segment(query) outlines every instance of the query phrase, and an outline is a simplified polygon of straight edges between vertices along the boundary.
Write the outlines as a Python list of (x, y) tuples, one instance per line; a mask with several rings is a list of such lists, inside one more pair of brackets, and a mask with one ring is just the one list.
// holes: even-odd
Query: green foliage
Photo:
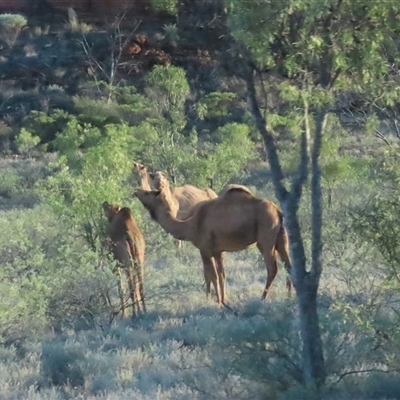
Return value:
[[(322, 62), (331, 63), (334, 70), (342, 70), (345, 75), (352, 73), (363, 76), (364, 81), (370, 81), (378, 73), (388, 68), (388, 64), (382, 63), (381, 48), (393, 48), (394, 32), (396, 32), (396, 13), (397, 5), (393, 2), (370, 1), (366, 6), (363, 2), (343, 1), (337, 7), (328, 0), (298, 1), (287, 1), (266, 3), (257, 2), (248, 7), (248, 3), (227, 2), (230, 7), (229, 24), (236, 38), (249, 48), (257, 62), (263, 66), (276, 67), (278, 63), (283, 61), (283, 67), (290, 76), (309, 70), (316, 74), (322, 73), (324, 69), (318, 70)], [(355, 20), (359, 21), (357, 26), (353, 25)], [(278, 57), (285, 53), (284, 59)], [(283, 44), (287, 52), (283, 53)]]
[(348, 150), (346, 151), (343, 146), (345, 139), (348, 134), (341, 126), (339, 121), (335, 115), (329, 115), (326, 133), (323, 138), (321, 154), (321, 163), (323, 186), (332, 189), (338, 184), (352, 179), (356, 180), (360, 178), (363, 172), (368, 165), (368, 159), (362, 160), (355, 156)]
[(39, 111), (33, 111), (27, 116), (23, 122), (23, 127), (33, 136), (37, 136), (40, 138), (42, 143), (47, 143), (54, 139), (57, 132), (62, 131), (63, 127), (67, 124), (71, 117), (68, 113), (62, 110), (56, 109), (49, 116), (47, 113)]
[(216, 131), (215, 136), (216, 141), (215, 152), (207, 158), (205, 166), (209, 176), (213, 177), (216, 188), (221, 188), (228, 183), (233, 175), (237, 177), (244, 173), (243, 169), (251, 160), (255, 160), (257, 156), (255, 149), (254, 143), (250, 140), (249, 135), (250, 131), (248, 125), (234, 123), (228, 124), (221, 127)]
[(12, 47), (17, 39), (21, 31), (27, 24), (27, 19), (25, 16), (18, 14), (13, 14), (5, 13), (0, 15), (0, 32), (2, 35), (2, 39), (6, 41), (9, 46)]
[(80, 144), (85, 140), (84, 134), (89, 132), (89, 138), (99, 137), (98, 130), (92, 128), (77, 130), (69, 130), (65, 136), (61, 136), (60, 142), (56, 142), (63, 150), (59, 159), (51, 167), (52, 175), (38, 183), (37, 192), (43, 200), (50, 204), (53, 210), (64, 218), (67, 225), (77, 228), (86, 239), (91, 248), (96, 251), (100, 246), (98, 241), (103, 231), (102, 226), (104, 218), (100, 204), (106, 201), (129, 205), (133, 189), (127, 183), (127, 179), (131, 173), (132, 159), (129, 152), (130, 144), (130, 129), (126, 126), (107, 125), (104, 129), (104, 136), (98, 139), (98, 143), (84, 151), (79, 149)]
[(199, 101), (196, 105), (196, 109), (200, 119), (210, 118), (214, 118), (223, 117), (227, 115), (229, 110), (229, 106), (232, 100), (236, 98), (236, 94), (229, 92), (213, 92), (206, 95), (202, 98)]
[[(186, 124), (186, 119), (184, 108), (189, 91), (189, 86), (183, 70), (176, 67), (168, 67), (156, 66), (146, 79), (150, 85), (146, 90), (148, 100), (152, 105), (157, 114), (148, 118), (142, 123), (132, 129), (133, 137), (132, 149), (134, 149), (134, 158), (139, 159), (156, 170), (166, 170), (176, 183), (188, 182), (202, 186), (208, 186), (210, 178), (214, 178), (216, 188), (219, 188), (230, 180), (234, 175), (239, 177), (242, 169), (255, 155), (253, 142), (249, 138), (249, 127), (242, 124), (228, 124), (220, 128), (208, 139), (199, 140), (197, 131), (193, 130), (187, 135), (183, 135), (182, 130)], [(229, 103), (235, 96), (231, 93), (220, 93), (216, 92), (204, 97), (200, 108), (204, 108), (205, 116), (221, 117), (225, 115)]]
[(14, 169), (10, 168), (0, 168), (0, 196), (4, 197), (9, 198), (17, 193), (18, 193), (21, 179), (18, 174)]
[(28, 131), (24, 128), (21, 128), (21, 130), (18, 136), (16, 137), (15, 141), (19, 152), (23, 154), (26, 153), (30, 157), (31, 150), (37, 146), (40, 142), (40, 140), (39, 136), (33, 135)]
[[(6, 265), (4, 270), (0, 274), (0, 289), (2, 293), (2, 300), (0, 306), (0, 319), (1, 323), (0, 336), (0, 342), (5, 342), (12, 343), (18, 340), (23, 340), (29, 337), (33, 337), (38, 333), (42, 331), (46, 324), (46, 320), (45, 315), (47, 307), (46, 297), (47, 289), (41, 278), (36, 277), (30, 274), (27, 276), (20, 276), (17, 284), (11, 281), (9, 271), (10, 266)], [(26, 267), (26, 261), (21, 265)], [(20, 262), (24, 260), (19, 258)]]
[(189, 94), (190, 90), (186, 77), (185, 71), (181, 68), (173, 66), (165, 66), (156, 65), (151, 72), (147, 75), (146, 80), (149, 86), (146, 90), (148, 97), (152, 105), (157, 109), (159, 116), (163, 121), (153, 121), (160, 124), (160, 129), (168, 127), (172, 134), (176, 134), (185, 127), (185, 122), (184, 107), (186, 99)]
[(2, 269), (0, 273), (0, 287), (3, 294), (0, 299), (0, 343), (12, 343), (18, 340), (40, 336), (47, 327), (59, 331), (73, 327), (93, 328), (97, 321), (107, 315), (113, 315), (116, 309), (115, 305), (118, 301), (117, 280), (111, 273), (112, 265), (103, 260), (103, 269), (94, 269), (100, 264), (99, 255), (90, 250), (82, 235), (47, 207), (40, 206), (30, 210), (13, 210), (0, 214), (2, 229), (0, 256), (2, 260)]
[(178, 2), (177, 0), (151, 0), (151, 5), (154, 10), (158, 11), (167, 12), (168, 14), (175, 15), (177, 14)]
[(376, 161), (375, 167), (378, 172), (376, 176), (378, 190), (374, 195), (367, 198), (364, 204), (351, 213), (353, 227), (363, 240), (365, 240), (376, 247), (381, 254), (388, 268), (387, 273), (387, 278), (394, 283), (399, 290), (400, 274), (400, 250), (398, 245), (400, 238), (400, 227), (398, 223), (398, 217), (400, 210), (398, 199), (400, 195), (399, 187), (400, 179), (400, 171), (399, 166), (400, 156), (397, 149), (388, 152), (381, 158)]

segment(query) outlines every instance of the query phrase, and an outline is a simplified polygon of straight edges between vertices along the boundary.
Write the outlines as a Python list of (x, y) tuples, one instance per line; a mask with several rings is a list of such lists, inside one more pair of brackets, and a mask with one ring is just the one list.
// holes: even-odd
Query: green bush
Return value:
[(399, 166), (400, 156), (399, 150), (395, 149), (388, 152), (375, 160), (374, 166), (376, 173), (375, 179), (378, 192), (366, 198), (364, 202), (358, 207), (353, 208), (350, 214), (353, 227), (361, 239), (367, 241), (376, 248), (385, 262), (388, 282), (392, 283), (399, 291), (400, 288), (398, 283), (400, 280), (400, 250), (398, 244), (400, 240), (400, 226), (398, 223), (398, 216), (400, 211), (399, 202), (400, 190), (399, 192), (400, 172)]
[(25, 16), (18, 14), (10, 14), (6, 13), (0, 15), (0, 32), (2, 35), (2, 39), (6, 41), (7, 44), (11, 47), (14, 45), (21, 31), (27, 24), (27, 19)]
[(172, 15), (176, 15), (177, 13), (178, 1), (176, 0), (151, 0), (151, 5), (154, 10), (159, 11), (166, 12)]
[(15, 140), (17, 147), (18, 151), (22, 154), (27, 154), (29, 158), (31, 156), (31, 152), (40, 142), (40, 138), (37, 136), (32, 134), (24, 128), (22, 128), (20, 132), (17, 136)]
[(19, 187), (21, 178), (15, 170), (16, 169), (10, 168), (0, 168), (0, 197), (10, 198), (21, 190)]

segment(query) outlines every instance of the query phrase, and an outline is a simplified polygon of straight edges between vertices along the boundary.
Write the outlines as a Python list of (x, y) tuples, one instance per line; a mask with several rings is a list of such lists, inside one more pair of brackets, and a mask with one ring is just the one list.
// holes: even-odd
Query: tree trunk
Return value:
[(322, 343), (319, 326), (319, 321), (317, 309), (317, 295), (318, 285), (316, 281), (310, 276), (310, 272), (307, 272), (302, 282), (297, 284), (296, 288), (299, 311), (300, 328), (303, 344), (303, 372), (305, 383), (313, 385), (317, 387), (324, 383), (326, 377), (324, 359), (322, 349)]
[[(321, 234), (322, 222), (321, 181), (321, 173), (319, 161), (323, 132), (326, 124), (327, 110), (324, 108), (319, 111), (315, 117), (315, 133), (312, 151), (310, 156), (310, 142), (309, 131), (303, 134), (301, 146), (301, 160), (298, 170), (298, 177), (294, 180), (290, 193), (283, 183), (284, 177), (273, 135), (266, 129), (266, 122), (261, 113), (257, 99), (253, 72), (249, 71), (246, 75), (246, 81), (250, 106), (255, 121), (266, 147), (276, 193), (284, 212), (285, 223), (288, 233), (292, 263), (292, 279), (296, 291), (299, 309), (300, 329), (303, 345), (303, 371), (305, 384), (317, 388), (324, 383), (326, 375), (323, 354), (322, 341), (320, 333), (317, 306), (317, 294), (322, 266), (321, 258), (322, 244)], [(304, 246), (297, 212), (302, 194), (302, 189), (308, 178), (308, 167), (311, 158), (312, 178), (311, 184), (312, 188), (312, 262), (311, 269), (307, 273)]]

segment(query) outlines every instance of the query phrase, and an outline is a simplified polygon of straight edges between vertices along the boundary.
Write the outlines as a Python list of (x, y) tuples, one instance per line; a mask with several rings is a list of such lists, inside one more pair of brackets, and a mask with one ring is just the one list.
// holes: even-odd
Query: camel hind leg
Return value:
[(265, 288), (262, 295), (262, 299), (266, 298), (268, 291), (276, 275), (278, 270), (276, 260), (276, 253), (275, 248), (263, 248), (262, 244), (257, 243), (257, 247), (263, 256), (266, 266), (267, 272), (267, 279), (266, 283)]
[(291, 294), (292, 284), (290, 276), (291, 272), (291, 264), (289, 248), (289, 242), (286, 230), (282, 224), (276, 240), (275, 248), (285, 266), (287, 272), (286, 285), (288, 291), (288, 295), (290, 298)]
[(226, 276), (223, 263), (223, 253), (214, 256), (215, 259), (219, 281), (220, 290), (221, 294), (221, 301), (224, 305), (225, 304), (226, 300)]

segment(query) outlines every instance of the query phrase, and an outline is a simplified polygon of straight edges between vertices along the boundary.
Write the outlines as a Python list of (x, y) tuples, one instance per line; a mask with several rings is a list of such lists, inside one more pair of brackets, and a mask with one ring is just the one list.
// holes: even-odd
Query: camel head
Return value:
[(104, 214), (110, 223), (111, 222), (120, 209), (120, 208), (117, 204), (109, 203), (106, 201), (104, 201), (102, 205), (104, 213)]
[(149, 211), (151, 218), (157, 221), (157, 215), (156, 211), (160, 209), (160, 208), (167, 211), (171, 212), (169, 205), (166, 201), (163, 195), (162, 191), (156, 190), (150, 191), (139, 189), (134, 192), (134, 197), (137, 197), (144, 207)]
[(139, 171), (146, 170), (146, 167), (142, 164), (135, 162), (133, 163), (134, 169), (135, 170)]
[(140, 163), (134, 162), (132, 171), (137, 180), (138, 185), (143, 189), (147, 190), (151, 190), (151, 186), (149, 180), (149, 175), (148, 170), (146, 166)]
[(150, 174), (150, 176), (153, 181), (154, 188), (157, 190), (162, 190), (168, 186), (169, 187), (168, 177), (166, 173), (161, 171), (157, 171), (157, 172)]

